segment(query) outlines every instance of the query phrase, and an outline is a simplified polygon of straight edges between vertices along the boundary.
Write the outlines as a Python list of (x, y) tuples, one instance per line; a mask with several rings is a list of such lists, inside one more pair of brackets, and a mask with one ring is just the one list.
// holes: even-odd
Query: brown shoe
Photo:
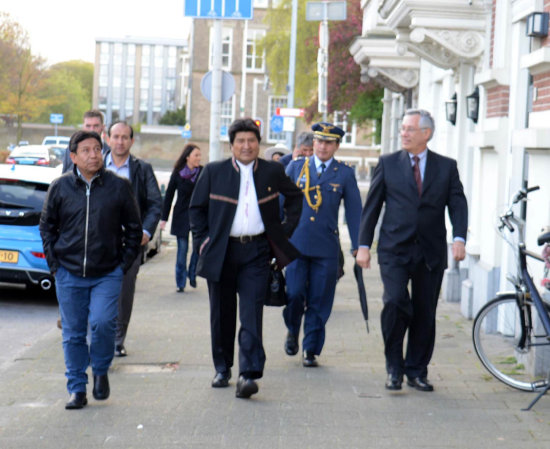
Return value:
[(57, 321), (57, 326), (59, 329), (63, 329), (62, 328), (61, 318), (58, 318)]

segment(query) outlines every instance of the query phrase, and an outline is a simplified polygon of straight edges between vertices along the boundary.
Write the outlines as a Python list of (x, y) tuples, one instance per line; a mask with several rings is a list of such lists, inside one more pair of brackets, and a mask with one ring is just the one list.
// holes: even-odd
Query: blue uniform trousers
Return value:
[[(62, 323), (62, 335), (64, 355), (66, 368), (67, 388), (69, 393), (86, 392), (87, 377), (86, 370), (91, 363), (93, 375), (103, 375), (107, 373), (114, 355), (116, 319), (118, 312), (118, 298), (120, 294), (123, 276), (122, 268), (118, 267), (113, 271), (103, 276), (86, 278), (74, 275), (61, 266), (56, 273), (56, 290)], [(89, 322), (91, 337), (90, 346), (86, 340)]]
[(289, 332), (298, 337), (302, 319), (304, 315), (304, 336), (302, 346), (304, 351), (313, 352), (316, 356), (321, 353), (325, 339), (325, 326), (329, 318), (333, 304), (337, 278), (338, 260), (336, 256), (327, 258), (302, 256), (287, 266), (286, 271), (286, 277), (288, 300), (288, 304), (283, 311), (283, 316)]

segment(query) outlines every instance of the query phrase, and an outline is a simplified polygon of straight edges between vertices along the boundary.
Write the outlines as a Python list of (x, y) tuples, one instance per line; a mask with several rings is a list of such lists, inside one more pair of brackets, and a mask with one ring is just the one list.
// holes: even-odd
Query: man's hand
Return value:
[(461, 240), (457, 240), (453, 242), (452, 249), (453, 256), (454, 260), (459, 261), (465, 260), (464, 259), (466, 254), (464, 242), (460, 241)]
[(165, 230), (166, 222), (165, 220), (162, 220), (159, 222), (159, 226), (161, 230)]
[(365, 268), (369, 269), (370, 267), (370, 259), (371, 261), (370, 249), (366, 247), (360, 247), (357, 252), (356, 257), (356, 262), (361, 268)]
[(150, 237), (146, 234), (148, 233), (143, 232), (143, 234), (141, 242), (141, 246), (143, 246), (147, 244), (150, 241)]

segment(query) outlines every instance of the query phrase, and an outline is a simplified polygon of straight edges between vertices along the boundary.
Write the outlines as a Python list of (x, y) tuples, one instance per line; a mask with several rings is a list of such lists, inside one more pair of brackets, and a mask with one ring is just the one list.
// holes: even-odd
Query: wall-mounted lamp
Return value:
[(446, 118), (452, 125), (456, 125), (457, 105), (457, 96), (455, 92), (449, 101), (445, 101)]
[(471, 94), (466, 97), (467, 117), (471, 119), (476, 124), (478, 120), (479, 104), (479, 90), (477, 85), (475, 89)]
[(549, 12), (535, 12), (527, 16), (527, 21), (526, 32), (527, 36), (536, 37), (545, 37), (548, 35), (549, 17)]

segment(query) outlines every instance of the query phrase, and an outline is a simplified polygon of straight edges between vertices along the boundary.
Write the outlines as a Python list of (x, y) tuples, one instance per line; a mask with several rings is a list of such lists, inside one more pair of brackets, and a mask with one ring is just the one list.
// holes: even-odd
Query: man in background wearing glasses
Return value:
[[(360, 246), (356, 258), (358, 264), (364, 268), (370, 268), (371, 255), (370, 250), (373, 242), (375, 229), (383, 203), (385, 210), (378, 242), (377, 252), (384, 289), (381, 321), (388, 377), (385, 386), (389, 390), (401, 390), (403, 374), (407, 375), (407, 384), (420, 391), (433, 391), (433, 386), (427, 379), (427, 368), (432, 356), (435, 339), (435, 314), (444, 271), (447, 266), (447, 233), (445, 225), (445, 209), (448, 208), (453, 230), (452, 254), (456, 261), (464, 260), (468, 217), (467, 205), (455, 160), (442, 156), (428, 149), (427, 144), (434, 132), (434, 121), (428, 111), (412, 109), (405, 112), (401, 130), (402, 151), (381, 156), (373, 175), (367, 199), (362, 212), (359, 239)], [(405, 357), (403, 353), (403, 341), (408, 329), (408, 340)], [(410, 280), (411, 284), (410, 294), (408, 287)]]

